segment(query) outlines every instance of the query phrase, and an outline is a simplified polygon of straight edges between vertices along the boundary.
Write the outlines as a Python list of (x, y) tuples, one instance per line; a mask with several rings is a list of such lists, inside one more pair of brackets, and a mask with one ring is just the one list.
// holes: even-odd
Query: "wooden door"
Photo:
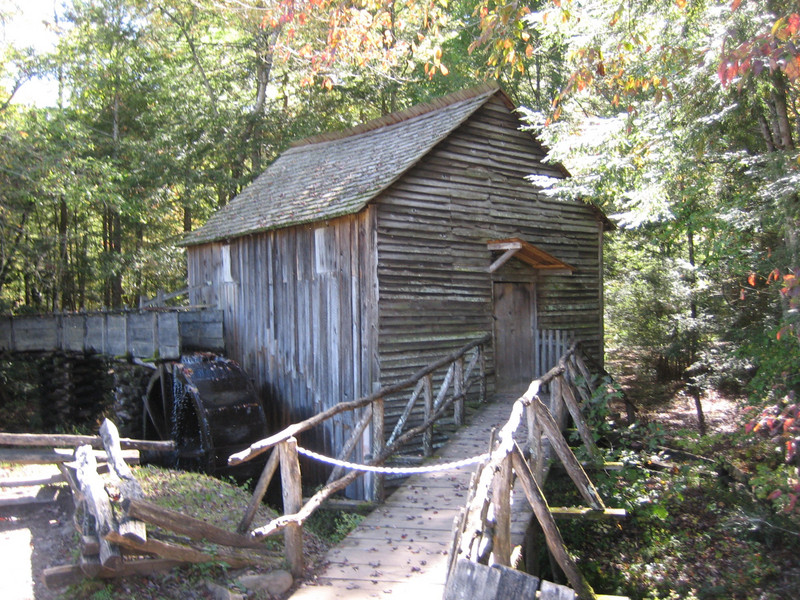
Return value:
[(497, 382), (497, 390), (501, 392), (523, 391), (534, 377), (535, 355), (534, 333), (536, 326), (536, 305), (535, 284), (528, 282), (494, 282), (493, 287), (493, 304), (495, 355), (495, 370)]

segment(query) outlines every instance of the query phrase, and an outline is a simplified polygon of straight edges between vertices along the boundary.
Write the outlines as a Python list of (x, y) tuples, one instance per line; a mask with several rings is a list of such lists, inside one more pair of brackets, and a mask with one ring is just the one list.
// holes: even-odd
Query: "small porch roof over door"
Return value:
[(489, 273), (493, 273), (513, 257), (537, 269), (544, 270), (554, 274), (572, 274), (576, 268), (560, 260), (543, 250), (519, 238), (514, 237), (500, 240), (492, 240), (487, 243), (488, 249), (492, 251), (503, 251), (504, 253), (495, 260), (489, 268)]

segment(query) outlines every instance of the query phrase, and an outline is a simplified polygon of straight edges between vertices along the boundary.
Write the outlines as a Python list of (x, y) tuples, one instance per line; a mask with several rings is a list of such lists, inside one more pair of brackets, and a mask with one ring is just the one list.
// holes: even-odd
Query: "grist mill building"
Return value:
[[(251, 375), (276, 429), (344, 401), (356, 399), (398, 380), (475, 339), (492, 333), (486, 361), (490, 389), (516, 391), (549, 366), (538, 341), (579, 337), (599, 360), (603, 349), (602, 290), (602, 239), (611, 225), (599, 210), (586, 202), (556, 200), (525, 179), (531, 175), (565, 178), (569, 175), (561, 165), (544, 162), (546, 150), (523, 126), (508, 95), (495, 86), (480, 86), (372, 121), (346, 131), (324, 134), (295, 143), (240, 194), (185, 239), (190, 287), (197, 287), (191, 302), (218, 306), (224, 313), (225, 351)], [(315, 434), (312, 445), (325, 454), (336, 455), (354, 423), (344, 419)], [(387, 430), (403, 406), (386, 399)]]

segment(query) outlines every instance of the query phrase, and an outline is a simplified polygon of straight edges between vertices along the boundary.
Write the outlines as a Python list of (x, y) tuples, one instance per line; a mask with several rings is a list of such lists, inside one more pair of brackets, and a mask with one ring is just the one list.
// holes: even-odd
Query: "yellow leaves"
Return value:
[[(525, 50), (525, 54), (526, 58), (530, 59), (532, 57), (533, 53), (533, 46), (530, 44), (528, 44)], [(799, 163), (800, 161), (800, 156), (799, 158)]]
[(687, 0), (676, 0), (676, 5), (681, 9), (685, 9), (685, 8), (687, 4)]

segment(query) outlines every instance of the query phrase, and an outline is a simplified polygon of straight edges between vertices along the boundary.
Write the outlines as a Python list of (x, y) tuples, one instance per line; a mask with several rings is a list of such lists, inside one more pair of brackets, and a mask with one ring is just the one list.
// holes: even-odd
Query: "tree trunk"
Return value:
[(772, 96), (775, 108), (778, 129), (780, 136), (781, 147), (785, 150), (789, 150), (794, 148), (794, 144), (792, 136), (792, 130), (788, 113), (787, 96), (787, 92), (783, 73), (778, 71), (773, 74), (773, 87)]

